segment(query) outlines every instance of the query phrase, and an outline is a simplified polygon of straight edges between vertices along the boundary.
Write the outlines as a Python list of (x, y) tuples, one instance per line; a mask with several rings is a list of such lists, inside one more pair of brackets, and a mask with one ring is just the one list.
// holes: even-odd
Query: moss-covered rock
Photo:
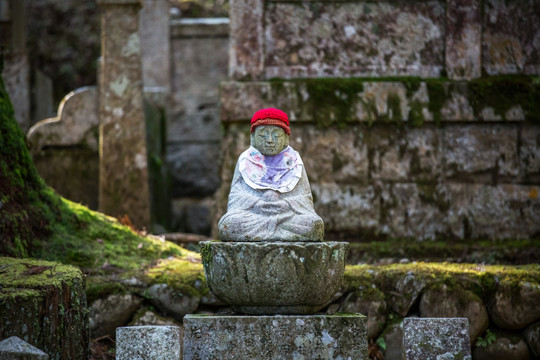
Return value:
[(0, 338), (6, 338), (12, 336), (17, 336), (47, 353), (51, 359), (86, 359), (88, 355), (89, 336), (88, 325), (88, 311), (86, 306), (85, 283), (84, 277), (80, 270), (74, 267), (51, 262), (29, 259), (19, 259), (0, 257), (0, 328)]

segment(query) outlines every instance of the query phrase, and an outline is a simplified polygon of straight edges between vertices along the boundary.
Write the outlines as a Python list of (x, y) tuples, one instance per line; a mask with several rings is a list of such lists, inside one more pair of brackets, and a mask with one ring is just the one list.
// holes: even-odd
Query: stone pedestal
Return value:
[(341, 359), (368, 360), (367, 354), (366, 317), (360, 314), (352, 315), (277, 316), (225, 316), (187, 315), (184, 319), (184, 345), (183, 360), (208, 359), (241, 359), (264, 360), (297, 359)]
[(298, 315), (315, 314), (330, 303), (341, 285), (344, 271), (346, 254), (348, 244), (343, 242), (288, 242), (213, 242), (202, 242), (201, 251), (207, 282), (211, 290), (219, 299), (232, 306), (237, 313), (262, 315), (277, 314), (293, 314)]

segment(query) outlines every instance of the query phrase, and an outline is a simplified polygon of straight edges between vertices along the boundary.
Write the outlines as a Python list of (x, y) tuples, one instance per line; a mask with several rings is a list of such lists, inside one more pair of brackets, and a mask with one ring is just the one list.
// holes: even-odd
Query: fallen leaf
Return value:
[(43, 266), (32, 266), (27, 268), (29, 269), (22, 273), (24, 275), (31, 275), (40, 274), (44, 272), (46, 270), (52, 268), (52, 266), (47, 266), (41, 265)]

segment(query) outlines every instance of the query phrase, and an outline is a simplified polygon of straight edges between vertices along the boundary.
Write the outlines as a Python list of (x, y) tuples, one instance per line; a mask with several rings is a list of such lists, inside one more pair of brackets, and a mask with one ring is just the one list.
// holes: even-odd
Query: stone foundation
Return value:
[(367, 360), (366, 316), (357, 314), (353, 315), (282, 316), (221, 316), (187, 315), (184, 319), (184, 343), (183, 360), (206, 359), (251, 359), (255, 360), (308, 359), (344, 359)]

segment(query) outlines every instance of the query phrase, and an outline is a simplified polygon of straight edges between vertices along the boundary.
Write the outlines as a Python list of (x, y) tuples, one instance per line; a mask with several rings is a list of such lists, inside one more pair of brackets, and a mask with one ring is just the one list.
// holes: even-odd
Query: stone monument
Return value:
[(269, 108), (257, 111), (251, 120), (251, 145), (238, 159), (229, 195), (227, 212), (218, 223), (219, 241), (201, 242), (201, 253), (208, 285), (218, 298), (231, 306), (238, 316), (211, 316), (187, 315), (184, 319), (184, 359), (207, 358), (209, 349), (220, 358), (279, 359), (283, 358), (352, 359), (367, 359), (366, 317), (362, 315), (314, 315), (330, 304), (341, 287), (348, 244), (343, 242), (324, 242), (324, 222), (315, 212), (308, 178), (300, 155), (289, 145), (290, 125), (287, 114), (278, 109)]

